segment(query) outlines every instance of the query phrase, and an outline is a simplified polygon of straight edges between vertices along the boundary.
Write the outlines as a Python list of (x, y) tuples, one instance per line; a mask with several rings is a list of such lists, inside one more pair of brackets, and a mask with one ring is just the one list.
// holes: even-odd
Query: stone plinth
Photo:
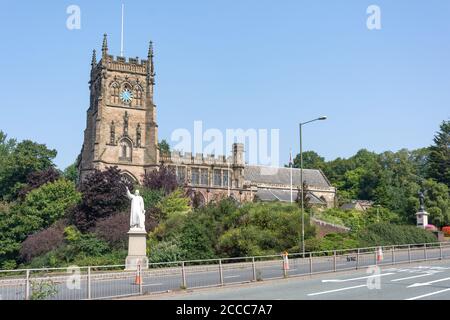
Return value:
[(139, 263), (142, 269), (148, 269), (148, 259), (146, 255), (146, 240), (147, 232), (140, 230), (130, 230), (128, 233), (129, 237), (128, 250), (128, 255), (125, 262), (126, 266), (125, 270), (136, 270)]
[(417, 227), (424, 228), (428, 225), (428, 212), (424, 211), (420, 211), (416, 213), (417, 225)]

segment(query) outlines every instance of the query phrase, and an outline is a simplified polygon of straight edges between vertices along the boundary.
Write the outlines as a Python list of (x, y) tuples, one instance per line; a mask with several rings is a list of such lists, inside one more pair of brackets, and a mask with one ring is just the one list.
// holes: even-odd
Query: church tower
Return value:
[(80, 182), (94, 169), (102, 170), (110, 166), (116, 166), (121, 169), (125, 176), (135, 182), (141, 182), (145, 171), (154, 169), (159, 164), (159, 157), (156, 116), (156, 107), (153, 101), (153, 90), (155, 79), (152, 41), (149, 45), (147, 59), (116, 57), (108, 54), (107, 34), (104, 34), (101, 57), (97, 63), (96, 50), (93, 51), (89, 84), (90, 92), (90, 103), (87, 112), (86, 128), (84, 132), (84, 142), (78, 164)]

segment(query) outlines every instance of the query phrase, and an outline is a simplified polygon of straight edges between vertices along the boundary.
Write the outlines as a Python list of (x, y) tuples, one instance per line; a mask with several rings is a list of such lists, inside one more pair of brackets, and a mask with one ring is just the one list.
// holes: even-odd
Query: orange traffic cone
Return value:
[(289, 270), (289, 265), (288, 254), (289, 253), (285, 252), (283, 254), (283, 270)]
[(141, 269), (140, 261), (138, 260), (136, 273), (135, 280), (135, 284), (138, 285), (142, 284)]

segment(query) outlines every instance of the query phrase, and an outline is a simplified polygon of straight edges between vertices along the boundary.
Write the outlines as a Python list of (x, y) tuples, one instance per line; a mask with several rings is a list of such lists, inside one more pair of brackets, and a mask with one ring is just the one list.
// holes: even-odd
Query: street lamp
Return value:
[(326, 120), (328, 118), (325, 116), (323, 116), (312, 120), (301, 123), (299, 123), (300, 141), (300, 165), (301, 169), (300, 173), (301, 193), (301, 208), (302, 230), (302, 248), (303, 258), (305, 254), (304, 229), (304, 194), (303, 173), (303, 155), (302, 134), (302, 126), (309, 123), (316, 121), (322, 120)]

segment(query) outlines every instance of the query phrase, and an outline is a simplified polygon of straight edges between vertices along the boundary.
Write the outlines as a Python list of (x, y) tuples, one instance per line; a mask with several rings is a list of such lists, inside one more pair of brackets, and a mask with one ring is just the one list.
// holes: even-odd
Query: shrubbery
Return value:
[(110, 167), (104, 171), (96, 170), (88, 176), (85, 182), (81, 187), (82, 199), (81, 203), (71, 212), (71, 222), (81, 230), (85, 231), (94, 226), (97, 220), (108, 217), (120, 211), (129, 205), (126, 196), (126, 186), (132, 191), (133, 187), (128, 181), (124, 180), (117, 167)]
[(412, 244), (431, 243), (437, 241), (436, 237), (430, 232), (412, 225), (395, 225), (387, 223), (379, 223), (377, 224), (373, 224), (367, 227), (367, 229), (360, 232), (357, 237), (361, 245), (369, 247), (372, 246), (393, 245), (408, 244)]

